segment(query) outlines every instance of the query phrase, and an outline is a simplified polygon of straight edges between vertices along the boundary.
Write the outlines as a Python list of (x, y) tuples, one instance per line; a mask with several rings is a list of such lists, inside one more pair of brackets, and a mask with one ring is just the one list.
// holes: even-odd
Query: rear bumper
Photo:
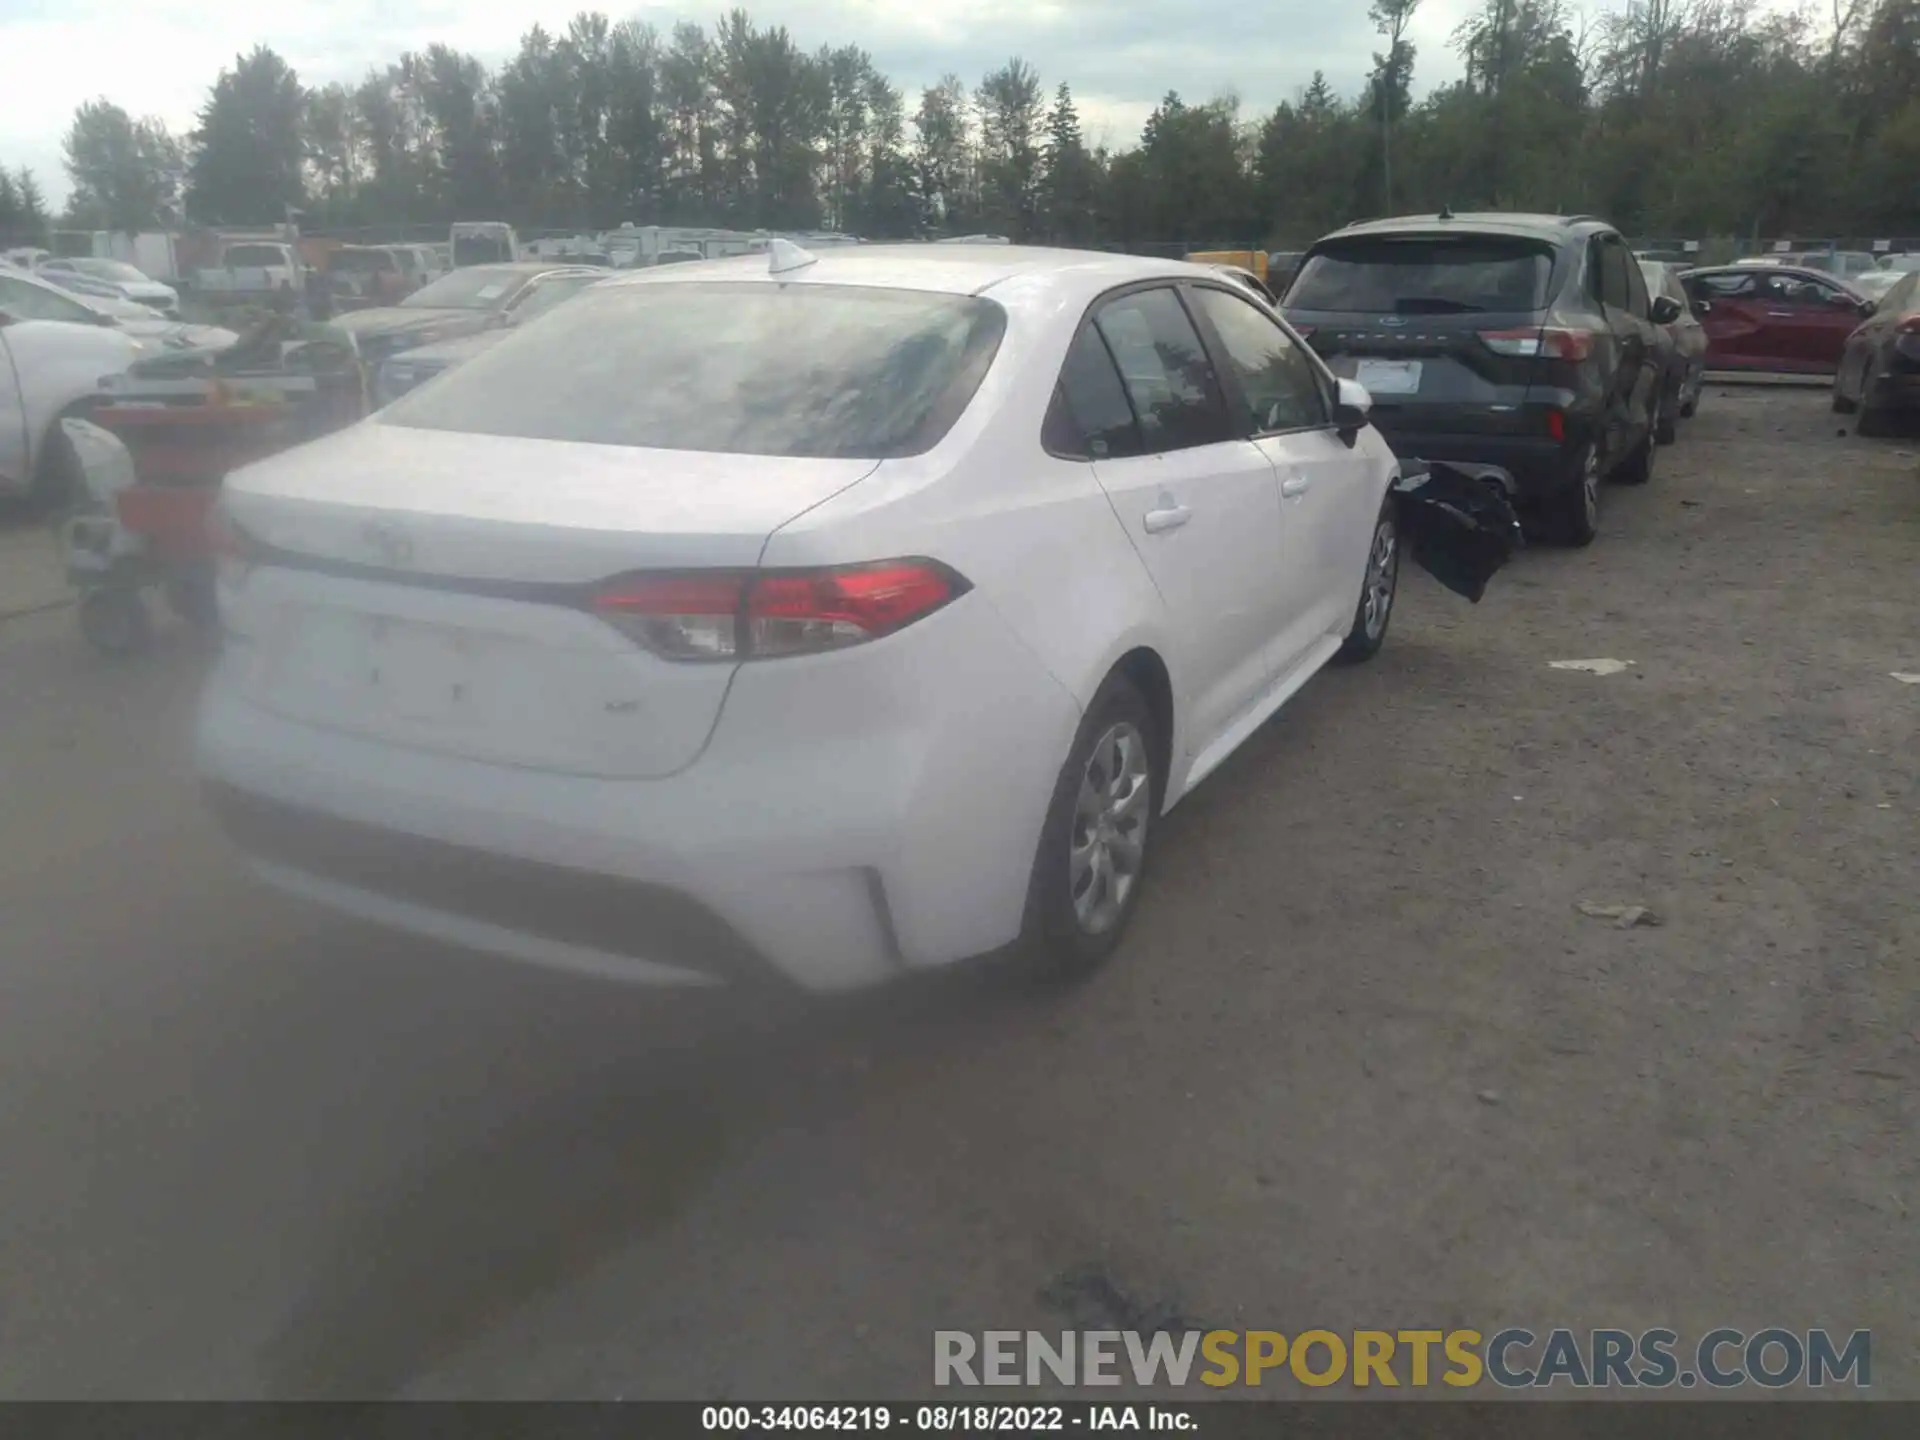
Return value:
[[(792, 665), (780, 661), (741, 667), (705, 754), (680, 774), (649, 780), (605, 779), (487, 763), (304, 724), (260, 708), (218, 671), (201, 701), (197, 763), (223, 827), (266, 879), (367, 919), (532, 963), (653, 983), (729, 982), (768, 971), (810, 990), (847, 989), (994, 949), (1018, 937), (1037, 836), (1079, 709), (980, 597), (924, 622), (930, 631)], [(880, 682), (872, 665), (882, 647), (895, 650)]]
[(1538, 500), (1572, 484), (1574, 473), (1570, 462), (1571, 444), (1544, 437), (1520, 437), (1390, 429), (1381, 431), (1398, 457), (1404, 460), (1438, 460), (1471, 467), (1486, 467), (1498, 471), (1509, 496), (1520, 501)]

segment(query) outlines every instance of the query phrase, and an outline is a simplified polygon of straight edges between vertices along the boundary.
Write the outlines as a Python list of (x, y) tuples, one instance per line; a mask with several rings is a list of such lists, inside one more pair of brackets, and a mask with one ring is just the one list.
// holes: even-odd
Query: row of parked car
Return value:
[[(1620, 233), (1594, 217), (1445, 213), (1352, 225), (1310, 246), (1283, 292), (1276, 293), (1244, 268), (1232, 273), (1273, 303), (1336, 371), (1365, 383), (1374, 401), (1374, 421), (1403, 454), (1475, 463), (1532, 510), (1540, 526), (1577, 545), (1592, 540), (1602, 478), (1641, 484), (1652, 474), (1656, 446), (1676, 439), (1679, 422), (1698, 409), (1707, 370), (1832, 375), (1835, 410), (1860, 412), (1861, 434), (1884, 431), (1895, 409), (1914, 405), (1920, 368), (1920, 256), (1776, 255), (1698, 269), (1632, 253)], [(1866, 272), (1888, 277), (1875, 297), (1854, 288)]]
[(363, 917), (535, 963), (646, 982), (692, 984), (770, 972), (818, 989), (866, 984), (1015, 943), (1044, 970), (1080, 971), (1114, 950), (1136, 906), (1162, 818), (1330, 660), (1367, 660), (1385, 641), (1414, 515), (1494, 515), (1412, 555), (1473, 597), (1504, 556), (1516, 509), (1574, 545), (1594, 538), (1602, 481), (1643, 482), (1699, 393), (1723, 311), (1700, 277), (1644, 267), (1615, 229), (1592, 217), (1439, 214), (1350, 226), (1312, 246), (1277, 306), (1241, 279), (1184, 262), (991, 245), (801, 248), (625, 275), (538, 262), (465, 268), (392, 305), (341, 317), (390, 402), (375, 419), (231, 473), (218, 506), (222, 659), (203, 701), (196, 753), (221, 822), (272, 884)]

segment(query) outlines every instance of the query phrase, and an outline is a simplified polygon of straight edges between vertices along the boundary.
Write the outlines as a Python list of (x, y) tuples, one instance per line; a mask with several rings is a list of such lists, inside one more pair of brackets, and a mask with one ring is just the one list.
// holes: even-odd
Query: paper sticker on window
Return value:
[(476, 298), (483, 301), (495, 299), (504, 293), (507, 287), (503, 284), (493, 284), (481, 288), (476, 294)]

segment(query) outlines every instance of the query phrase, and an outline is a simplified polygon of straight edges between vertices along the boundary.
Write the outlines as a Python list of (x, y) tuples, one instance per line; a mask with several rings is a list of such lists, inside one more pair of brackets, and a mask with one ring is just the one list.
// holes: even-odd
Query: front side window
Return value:
[(1782, 273), (1765, 277), (1761, 289), (1761, 297), (1770, 303), (1791, 306), (1822, 308), (1834, 305), (1843, 293), (1839, 286), (1810, 276)]
[(1188, 315), (1172, 288), (1158, 288), (1127, 294), (1105, 304), (1094, 320), (1116, 363), (1148, 452), (1161, 452), (1223, 442), (1233, 436), (1210, 362)]
[(971, 401), (999, 349), (1007, 314), (996, 302), (973, 296), (839, 285), (718, 282), (617, 285), (591, 303), (564, 306), (381, 412), (381, 422), (415, 428), (590, 444), (785, 457), (882, 459), (923, 453), (943, 437)]
[(1301, 349), (1279, 325), (1246, 301), (1221, 291), (1204, 288), (1192, 292), (1198, 306), (1212, 324), (1236, 376), (1254, 434), (1318, 427), (1329, 422), (1318, 373)]

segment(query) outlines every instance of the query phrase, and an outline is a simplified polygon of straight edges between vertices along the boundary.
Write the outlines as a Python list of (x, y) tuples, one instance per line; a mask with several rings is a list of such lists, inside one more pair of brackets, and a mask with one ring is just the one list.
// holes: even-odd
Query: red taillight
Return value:
[(1549, 437), (1557, 443), (1564, 442), (1566, 435), (1564, 413), (1556, 409), (1549, 409), (1546, 414), (1546, 423)]
[(1494, 353), (1517, 357), (1541, 356), (1561, 360), (1584, 360), (1592, 353), (1594, 338), (1592, 332), (1554, 327), (1529, 327), (1517, 329), (1478, 332), (1482, 341)]
[(1303, 339), (1308, 339), (1314, 334), (1317, 327), (1309, 325), (1302, 325), (1297, 324), (1293, 325), (1294, 331)]
[(762, 573), (734, 571), (622, 577), (596, 596), (592, 608), (612, 624), (662, 657), (679, 660), (772, 658), (823, 652), (857, 644), (898, 631), (938, 609), (967, 590), (966, 581), (935, 561), (909, 559), (827, 569)]
[(1905, 314), (1896, 324), (1896, 330), (1903, 334), (1920, 334), (1920, 311)]

